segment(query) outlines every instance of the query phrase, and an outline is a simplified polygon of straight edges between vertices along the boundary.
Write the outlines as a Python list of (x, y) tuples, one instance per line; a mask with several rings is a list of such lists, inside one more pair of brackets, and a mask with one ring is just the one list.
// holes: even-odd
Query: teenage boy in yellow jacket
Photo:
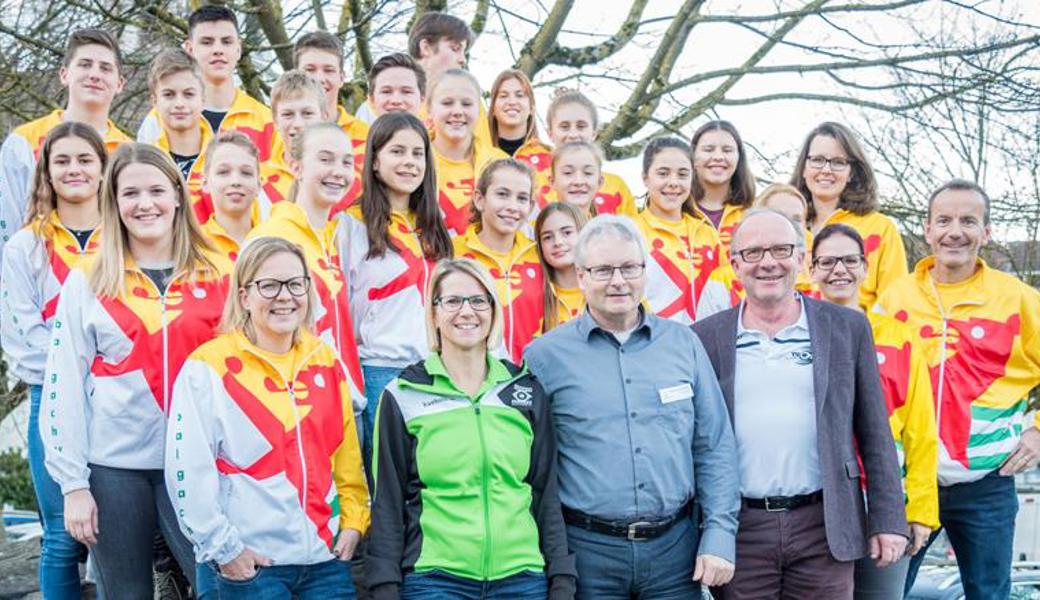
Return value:
[[(1025, 423), (1026, 395), (1040, 383), (1040, 293), (1012, 276), (989, 267), (977, 254), (990, 237), (989, 199), (984, 190), (973, 182), (953, 179), (930, 196), (924, 234), (933, 254), (919, 262), (913, 273), (897, 281), (880, 297), (876, 309), (910, 325), (926, 357), (934, 392), (940, 444), (938, 472), (940, 519), (956, 554), (967, 599), (1008, 598), (1017, 501), (1013, 475), (1036, 467), (1040, 449), (1040, 420)], [(911, 588), (924, 552), (913, 557), (906, 587)]]

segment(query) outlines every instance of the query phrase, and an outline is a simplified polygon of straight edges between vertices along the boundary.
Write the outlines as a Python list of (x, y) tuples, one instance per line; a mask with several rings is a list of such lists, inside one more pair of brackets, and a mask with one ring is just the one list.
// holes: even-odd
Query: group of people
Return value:
[(540, 137), (531, 83), (521, 70), (500, 73), (485, 105), (480, 84), (465, 68), (473, 34), (462, 20), (439, 11), (421, 15), (410, 32), (408, 50), (373, 62), (366, 101), (354, 116), (337, 103), (345, 77), (340, 39), (325, 32), (308, 33), (294, 43), (294, 67), (273, 83), (270, 109), (234, 84), (242, 46), (233, 11), (209, 4), (192, 13), (184, 46), (159, 52), (148, 73), (151, 109), (133, 142), (107, 118), (123, 82), (119, 45), (108, 32), (86, 28), (71, 35), (59, 76), (68, 93), (65, 108), (14, 129), (0, 148), (1, 332), (2, 349), (13, 374), (30, 386), (29, 459), (44, 530), (39, 570), (44, 599), (79, 598), (79, 560), (92, 555), (104, 599), (149, 598), (159, 564), (180, 572), (199, 598), (555, 599), (696, 598), (704, 585), (718, 598), (901, 598), (940, 528), (950, 537), (969, 600), (1008, 597), (1017, 500), (1013, 475), (1035, 467), (1040, 456), (1040, 422), (1025, 422), (1026, 396), (1040, 381), (1040, 292), (986, 264), (978, 253), (990, 237), (990, 197), (974, 182), (951, 180), (928, 197), (924, 234), (932, 253), (910, 270), (896, 223), (881, 213), (871, 161), (848, 126), (824, 122), (807, 135), (788, 183), (774, 183), (758, 194), (741, 135), (729, 121), (707, 121), (687, 140), (667, 136), (647, 143), (641, 168), (647, 196), (637, 201), (622, 178), (604, 171), (596, 106), (578, 90), (558, 90), (545, 114), (547, 141)]

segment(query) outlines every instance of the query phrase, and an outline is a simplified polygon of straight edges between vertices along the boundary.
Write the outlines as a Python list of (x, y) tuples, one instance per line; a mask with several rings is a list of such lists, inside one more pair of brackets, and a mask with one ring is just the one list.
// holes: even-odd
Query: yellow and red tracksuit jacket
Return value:
[[(914, 272), (891, 284), (874, 309), (907, 323), (923, 351), (934, 393), (940, 445), (938, 477), (940, 486), (974, 481), (999, 468), (1016, 446), (1021, 435), (1028, 393), (1040, 383), (1040, 293), (1009, 274), (991, 268), (979, 259), (976, 273), (965, 281), (949, 284), (935, 282), (930, 272), (936, 261), (930, 256), (919, 262)], [(1040, 425), (1040, 412), (1033, 423)]]
[(71, 270), (62, 289), (53, 326), (42, 397), (40, 430), (45, 448), (47, 469), (64, 493), (89, 487), (89, 464), (125, 469), (163, 469), (164, 439), (173, 384), (186, 358), (200, 345), (212, 339), (220, 321), (227, 292), (226, 278), (203, 266), (192, 280), (183, 272), (172, 276), (164, 291), (127, 258), (123, 291), (116, 297), (101, 297), (90, 288), (88, 274), (79, 268)]
[[(212, 259), (220, 272), (229, 276), (233, 270), (234, 265), (241, 250), (240, 245), (217, 220), (215, 213), (205, 222), (201, 226), (202, 232), (213, 247)], [(255, 228), (257, 224), (269, 218), (271, 209), (265, 197), (261, 194), (253, 203), (251, 210), (251, 227)]]
[(509, 158), (506, 153), (474, 136), (471, 156), (468, 160), (458, 161), (451, 160), (443, 156), (433, 146), (438, 194), (438, 199), (447, 229), (453, 237), (463, 235), (470, 224), (471, 204), (476, 182), (484, 168), (494, 160)]
[(673, 222), (659, 218), (646, 208), (633, 219), (645, 238), (650, 258), (646, 266), (646, 298), (652, 311), (660, 317), (691, 325), (697, 318), (697, 304), (712, 273), (719, 268), (719, 241), (714, 227), (697, 218), (683, 212), (682, 220)]
[(315, 333), (324, 341), (338, 350), (347, 370), (351, 385), (351, 394), (355, 404), (355, 412), (360, 413), (365, 407), (364, 389), (347, 292), (347, 284), (342, 269), (340, 244), (345, 243), (337, 220), (330, 220), (323, 230), (317, 231), (312, 228), (303, 209), (291, 202), (281, 202), (272, 206), (270, 218), (254, 227), (247, 238), (245, 246), (252, 240), (267, 236), (281, 238), (296, 244), (303, 249), (313, 285), (321, 305), (315, 308)]
[[(200, 116), (199, 127), (202, 133), (200, 153), (192, 165), (186, 182), (188, 187), (191, 203), (199, 223), (205, 223), (213, 213), (213, 206), (211, 198), (203, 191), (204, 175), (205, 150), (214, 136), (208, 121)], [(171, 151), (168, 136), (160, 118), (156, 117), (160, 124), (160, 135), (153, 144), (168, 153)]]
[(560, 326), (574, 318), (578, 317), (585, 309), (585, 298), (580, 288), (564, 288), (553, 285), (552, 288), (556, 301), (556, 307), (557, 317), (555, 326)]
[(389, 233), (397, 253), (389, 248), (382, 257), (368, 257), (369, 247), (368, 235), (360, 203), (347, 209), (344, 219), (349, 247), (344, 258), (359, 356), (362, 363), (369, 365), (402, 368), (422, 360), (429, 352), (425, 314), (426, 288), (435, 264), (424, 256), (415, 223), (415, 214), (390, 213)]
[(857, 215), (845, 209), (837, 209), (824, 224), (841, 223), (854, 228), (863, 238), (867, 260), (867, 278), (860, 287), (860, 304), (869, 310), (877, 301), (889, 285), (907, 274), (907, 259), (903, 242), (896, 225), (892, 219), (877, 210), (866, 215)]
[(347, 374), (334, 349), (305, 330), (287, 355), (277, 355), (261, 350), (240, 332), (226, 333), (196, 349), (184, 364), (174, 386), (170, 425), (166, 434), (166, 482), (182, 530), (195, 547), (196, 561), (224, 564), (234, 559), (247, 547), (282, 565), (308, 565), (334, 560), (332, 550), (337, 533), (348, 528), (364, 533), (370, 522), (368, 500)]
[(871, 326), (878, 358), (879, 368), (890, 423), (903, 473), (904, 487), (907, 500), (906, 508), (908, 521), (925, 525), (933, 529), (939, 528), (937, 473), (938, 438), (934, 415), (932, 389), (922, 350), (917, 344), (912, 331), (906, 324), (886, 315), (868, 312), (867, 316)]
[[(634, 217), (640, 212), (635, 203), (635, 199), (627, 185), (621, 177), (613, 173), (603, 172), (604, 183), (594, 197), (593, 202), (597, 214), (616, 214)], [(550, 189), (545, 195), (544, 199), (539, 199), (539, 203), (543, 202), (547, 204), (558, 200), (555, 190)]]
[(541, 332), (544, 313), (544, 275), (534, 242), (518, 231), (511, 250), (505, 254), (493, 251), (480, 241), (475, 224), (453, 240), (455, 257), (473, 259), (485, 266), (496, 283), (497, 294), (503, 310), (503, 340), (505, 357), (518, 364), (522, 361), (523, 351), (527, 344)]
[[(340, 105), (338, 109), (337, 125), (350, 137), (354, 156), (354, 179), (341, 200), (334, 205), (329, 215), (335, 215), (353, 204), (362, 192), (363, 183), (362, 178), (369, 126), (349, 113)], [(263, 192), (272, 203), (287, 200), (294, 177), (284, 158), (287, 149), (283, 138), (276, 132), (272, 145), (271, 157), (261, 165), (261, 180)]]
[(535, 175), (534, 186), (534, 198), (536, 202), (535, 206), (536, 210), (544, 208), (548, 202), (548, 195), (551, 190), (550, 178), (552, 163), (552, 150), (536, 137), (526, 141), (513, 155), (515, 159), (529, 166)]
[[(23, 228), (13, 236), (5, 248), (1, 280), (3, 281), (2, 308), (0, 312), (0, 334), (4, 355), (13, 374), (25, 383), (39, 385), (44, 382), (44, 372), (51, 335), (51, 330), (62, 286), (71, 270), (93, 258), (100, 247), (100, 226), (93, 231), (85, 247), (81, 249), (78, 240), (61, 222), (56, 211), (52, 211), (45, 224), (40, 220)], [(43, 232), (43, 237), (37, 235), (38, 230)]]
[[(27, 208), (39, 151), (49, 132), (55, 127), (64, 121), (64, 110), (57, 109), (40, 118), (15, 128), (0, 146), (0, 258), (2, 255), (4, 246), (11, 237), (25, 225)], [(124, 133), (116, 127), (112, 121), (108, 121), (106, 130), (103, 135), (106, 148), (110, 155), (121, 144), (132, 140)]]
[[(255, 99), (239, 87), (232, 102), (222, 121), (218, 131), (239, 131), (251, 139), (258, 149), (260, 162), (266, 161), (271, 155), (272, 144), (275, 131), (272, 113), (269, 107)], [(157, 111), (153, 108), (144, 119), (138, 130), (137, 141), (154, 145), (162, 132)]]
[(729, 251), (733, 232), (743, 218), (745, 211), (743, 207), (737, 205), (723, 204), (723, 214), (717, 229), (711, 220), (695, 202), (694, 207), (695, 216), (707, 223), (718, 232), (720, 243), (720, 251), (721, 253), (720, 264), (729, 264)]

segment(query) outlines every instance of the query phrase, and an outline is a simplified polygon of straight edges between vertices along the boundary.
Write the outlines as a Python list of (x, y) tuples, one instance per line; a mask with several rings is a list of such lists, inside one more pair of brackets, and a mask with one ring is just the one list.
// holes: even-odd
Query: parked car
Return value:
[[(963, 600), (965, 597), (957, 565), (923, 565), (906, 600)], [(1012, 564), (1012, 586), (1010, 600), (1040, 600), (1040, 563), (1021, 562)]]

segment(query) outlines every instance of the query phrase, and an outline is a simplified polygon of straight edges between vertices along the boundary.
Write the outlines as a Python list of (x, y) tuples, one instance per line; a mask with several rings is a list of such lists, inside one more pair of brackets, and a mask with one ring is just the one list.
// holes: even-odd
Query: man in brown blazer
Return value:
[(707, 318), (692, 326), (704, 345), (720, 383), (734, 427), (737, 443), (742, 502), (738, 528), (735, 575), (729, 584), (715, 593), (723, 599), (812, 598), (832, 600), (852, 597), (854, 562), (868, 553), (884, 567), (904, 554), (908, 533), (899, 468), (886, 413), (871, 332), (866, 318), (851, 310), (796, 294), (794, 285), (805, 254), (803, 235), (792, 222), (772, 209), (750, 210), (732, 237), (731, 264), (747, 292), (742, 305)]

